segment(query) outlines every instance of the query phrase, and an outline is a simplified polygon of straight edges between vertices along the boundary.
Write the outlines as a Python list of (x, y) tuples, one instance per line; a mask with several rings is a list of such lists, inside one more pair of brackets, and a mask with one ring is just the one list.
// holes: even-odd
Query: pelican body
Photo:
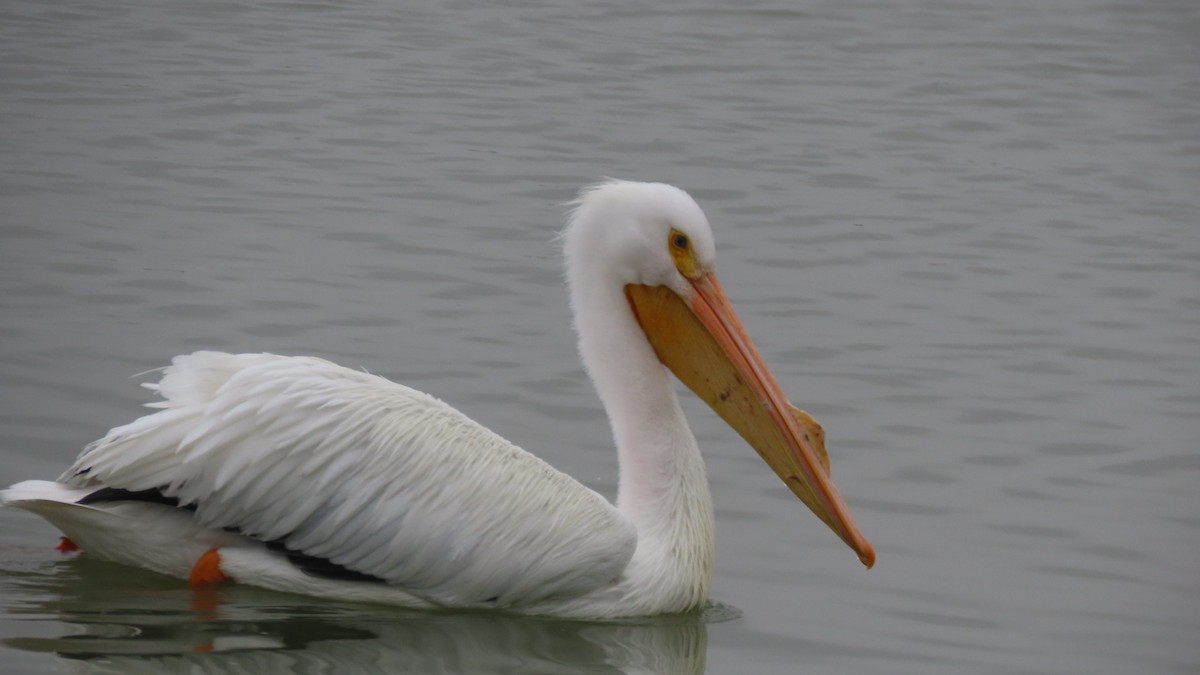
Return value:
[(523, 613), (602, 620), (700, 609), (709, 596), (714, 558), (713, 511), (702, 456), (681, 410), (669, 373), (673, 373), (746, 439), (797, 496), (871, 567), (875, 556), (829, 476), (823, 434), (815, 419), (791, 405), (739, 322), (714, 272), (715, 250), (711, 229), (699, 205), (684, 191), (665, 184), (610, 181), (581, 191), (564, 231), (566, 266), (580, 354), (609, 418), (619, 460), (619, 485), (616, 504), (489, 431), (439, 399), (377, 376), (310, 357), (202, 352), (176, 357), (158, 382), (143, 384), (161, 396), (155, 410), (90, 444), (56, 482), (27, 480), (0, 493), (0, 501), (44, 516), (66, 535), (63, 546), (202, 584), (226, 580), (321, 597), (426, 608), (492, 608)]

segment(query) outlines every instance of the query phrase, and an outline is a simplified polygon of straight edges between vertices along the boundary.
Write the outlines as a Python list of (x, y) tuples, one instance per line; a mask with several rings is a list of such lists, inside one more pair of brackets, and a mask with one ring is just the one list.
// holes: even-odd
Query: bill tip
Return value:
[(859, 552), (859, 558), (862, 563), (867, 569), (871, 569), (875, 563), (875, 552), (869, 545)]

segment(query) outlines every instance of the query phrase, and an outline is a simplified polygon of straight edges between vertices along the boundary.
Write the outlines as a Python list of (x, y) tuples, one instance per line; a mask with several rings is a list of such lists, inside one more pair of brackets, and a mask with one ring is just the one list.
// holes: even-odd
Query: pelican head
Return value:
[[(670, 185), (612, 180), (582, 191), (576, 202), (563, 238), (575, 318), (584, 363), (605, 399), (606, 381), (628, 365), (630, 350), (642, 350), (647, 360), (656, 359), (713, 409), (751, 445), (797, 497), (852, 548), (866, 567), (873, 566), (875, 553), (859, 529), (829, 473), (822, 429), (810, 415), (792, 405), (763, 361), (730, 304), (715, 273), (715, 247), (711, 228), (702, 210), (687, 193)], [(620, 405), (607, 399), (606, 406)]]

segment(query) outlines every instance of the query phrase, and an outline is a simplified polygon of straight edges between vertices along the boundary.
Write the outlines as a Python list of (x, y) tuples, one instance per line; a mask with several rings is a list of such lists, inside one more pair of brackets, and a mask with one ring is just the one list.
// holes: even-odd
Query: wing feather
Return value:
[(631, 526), (599, 495), (499, 437), (437, 399), (379, 377), (309, 357), (201, 352), (175, 358), (158, 382), (147, 385), (165, 398), (150, 405), (159, 410), (115, 429), (88, 447), (62, 478), (76, 485), (104, 485), (132, 490), (156, 489), (196, 507), (196, 518), (207, 527), (234, 527), (255, 538), (282, 541), (287, 548), (383, 579), (427, 600), (444, 605), (470, 605), (495, 599), (502, 606), (585, 592), (618, 577), (632, 556), (636, 536)]

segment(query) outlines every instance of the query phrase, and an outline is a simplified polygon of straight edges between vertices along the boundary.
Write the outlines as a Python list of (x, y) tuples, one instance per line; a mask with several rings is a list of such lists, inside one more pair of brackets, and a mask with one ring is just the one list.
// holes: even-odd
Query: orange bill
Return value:
[(822, 428), (811, 416), (790, 403), (743, 328), (714, 273), (705, 272), (688, 279), (693, 291), (691, 299), (684, 299), (668, 286), (627, 285), (625, 291), (638, 321), (660, 360), (687, 386), (744, 438), (795, 494), (852, 549), (867, 568), (873, 565), (876, 553), (860, 531), (838, 489), (830, 478)]

